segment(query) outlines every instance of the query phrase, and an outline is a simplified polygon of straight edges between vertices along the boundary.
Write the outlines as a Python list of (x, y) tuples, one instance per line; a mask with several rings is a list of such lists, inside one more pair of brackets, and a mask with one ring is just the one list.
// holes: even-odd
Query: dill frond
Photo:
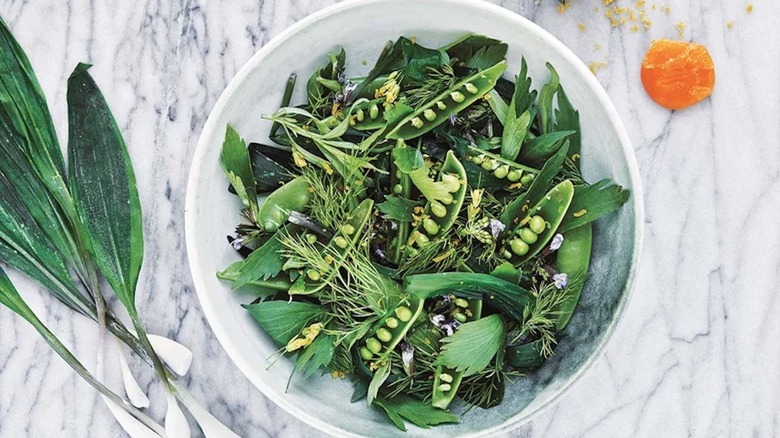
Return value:
[(428, 69), (428, 79), (418, 87), (407, 90), (407, 104), (415, 109), (419, 108), (443, 92), (453, 87), (458, 79), (454, 74), (453, 69), (448, 65), (443, 65), (441, 71), (431, 68)]

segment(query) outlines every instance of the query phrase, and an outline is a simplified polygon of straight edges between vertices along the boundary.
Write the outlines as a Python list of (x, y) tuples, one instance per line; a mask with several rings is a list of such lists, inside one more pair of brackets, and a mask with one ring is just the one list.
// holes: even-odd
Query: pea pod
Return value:
[(309, 185), (303, 177), (298, 177), (283, 185), (272, 192), (259, 207), (257, 218), (258, 223), (263, 226), (265, 230), (270, 232), (275, 231), (286, 222), (289, 217), (290, 211), (303, 211), (309, 202), (310, 198)]
[[(442, 409), (447, 409), (454, 398), (462, 380), (464, 372), (459, 372), (454, 369), (448, 368), (440, 365), (436, 368), (432, 393), (432, 406)], [(482, 303), (481, 299), (468, 300), (467, 312), (463, 312), (468, 316), (466, 322), (474, 321), (481, 317)]]
[(387, 137), (393, 139), (409, 139), (417, 137), (433, 129), (448, 120), (451, 114), (456, 114), (481, 98), (492, 89), (507, 67), (507, 61), (502, 61), (484, 70), (466, 78), (431, 100), (401, 121), (388, 133)]
[[(526, 262), (540, 252), (554, 235), (571, 203), (574, 191), (574, 187), (570, 180), (564, 180), (552, 189), (533, 207), (527, 213), (524, 219), (520, 220), (512, 235), (506, 238), (504, 249), (511, 253), (510, 261), (516, 266)], [(545, 222), (545, 229), (538, 235), (527, 226), (534, 216), (540, 216)]]
[(289, 290), (289, 295), (310, 295), (322, 289), (330, 279), (334, 277), (349, 254), (361, 240), (364, 234), (364, 229), (371, 215), (374, 200), (366, 199), (360, 203), (326, 246), (325, 251), (327, 255), (337, 254), (329, 271), (325, 273), (317, 273), (317, 275), (301, 275)]
[[(563, 234), (564, 240), (557, 252), (557, 270), (568, 275), (570, 279), (576, 276), (586, 276), (588, 269), (591, 255), (592, 237), (592, 226), (590, 222)], [(560, 305), (557, 326), (558, 331), (563, 330), (568, 323), (578, 303), (585, 281), (570, 282), (566, 289), (567, 299)]]
[(413, 296), (401, 300), (396, 307), (377, 322), (367, 336), (358, 350), (363, 360), (378, 365), (387, 361), (391, 353), (418, 319), (423, 310), (424, 300)]
[(360, 131), (373, 130), (384, 127), (386, 123), (384, 116), (385, 108), (383, 104), (385, 102), (385, 98), (379, 98), (377, 99), (373, 99), (357, 107), (353, 115), (354, 121), (353, 128)]
[(467, 178), (465, 170), (452, 151), (448, 151), (439, 174), (439, 180), (449, 184), (448, 192), (452, 193), (453, 200), (448, 206), (436, 201), (427, 203), (423, 219), (412, 234), (412, 239), (420, 244), (422, 235), (428, 240), (443, 234), (451, 228), (460, 211), (466, 195), (467, 185)]
[[(466, 160), (478, 166), (486, 172), (490, 172), (495, 177), (506, 181), (506, 185), (511, 187), (519, 184), (518, 188), (527, 184), (535, 175), (539, 173), (538, 169), (523, 165), (504, 158), (499, 155), (483, 150), (473, 146), (469, 146), (466, 153)], [(525, 184), (521, 181), (527, 181)]]
[[(403, 197), (408, 199), (411, 195), (412, 187), (412, 181), (408, 175), (399, 171), (395, 162), (391, 160), (391, 190)], [(394, 238), (395, 243), (392, 247), (391, 259), (394, 263), (399, 264), (401, 260), (403, 252), (403, 247), (408, 237), (410, 230), (410, 222), (399, 222), (397, 232)]]
[(529, 343), (514, 345), (508, 345), (505, 354), (505, 360), (509, 365), (522, 371), (530, 371), (538, 369), (543, 363), (545, 359), (541, 352), (542, 340), (537, 340)]

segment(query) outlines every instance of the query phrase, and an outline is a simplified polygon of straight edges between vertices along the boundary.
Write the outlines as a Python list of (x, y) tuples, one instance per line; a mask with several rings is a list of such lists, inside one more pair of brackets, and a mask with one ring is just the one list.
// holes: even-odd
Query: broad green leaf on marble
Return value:
[(135, 291), (143, 256), (143, 241), (140, 203), (133, 170), (124, 141), (108, 106), (96, 84), (87, 72), (89, 65), (80, 63), (69, 78), (67, 96), (69, 120), (69, 166), (72, 189), (78, 212), (86, 231), (96, 264), (132, 317), (136, 319)]

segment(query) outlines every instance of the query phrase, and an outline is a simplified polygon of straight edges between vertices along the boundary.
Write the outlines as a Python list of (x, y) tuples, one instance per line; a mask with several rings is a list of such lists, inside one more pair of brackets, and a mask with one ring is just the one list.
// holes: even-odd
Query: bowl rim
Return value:
[[(197, 268), (200, 264), (200, 256), (195, 249), (196, 238), (193, 211), (195, 211), (196, 195), (195, 187), (200, 177), (199, 168), (208, 150), (207, 135), (216, 128), (216, 114), (222, 112), (230, 98), (249, 74), (272, 52), (284, 42), (310, 25), (329, 16), (351, 9), (384, 2), (389, 0), (347, 0), (324, 8), (309, 15), (291, 25), (274, 37), (247, 60), (224, 89), (211, 111), (203, 127), (191, 162), (186, 192), (184, 215), (187, 254), (194, 287), (205, 316), (218, 341), (231, 360), (251, 383), (278, 406), (299, 420), (330, 435), (358, 437), (362, 436), (333, 425), (309, 414), (291, 403), (284, 397), (279, 397), (260, 379), (252, 377), (256, 367), (242, 359), (231, 340), (228, 329), (219, 320), (212, 304), (214, 298), (207, 293), (203, 274)], [(519, 14), (492, 3), (469, 0), (436, 0), (443, 6), (466, 6), (479, 8), (488, 13), (513, 22), (551, 45), (567, 61), (574, 67), (597, 97), (598, 102), (604, 109), (617, 135), (625, 156), (633, 192), (631, 197), (634, 210), (634, 244), (630, 267), (620, 300), (615, 309), (614, 316), (589, 361), (572, 374), (568, 382), (546, 402), (520, 418), (516, 415), (493, 427), (475, 432), (466, 436), (484, 436), (512, 429), (529, 422), (561, 400), (602, 357), (617, 328), (624, 318), (629, 303), (634, 292), (643, 244), (644, 212), (642, 183), (636, 158), (629, 135), (605, 89), (573, 51), (545, 29)]]

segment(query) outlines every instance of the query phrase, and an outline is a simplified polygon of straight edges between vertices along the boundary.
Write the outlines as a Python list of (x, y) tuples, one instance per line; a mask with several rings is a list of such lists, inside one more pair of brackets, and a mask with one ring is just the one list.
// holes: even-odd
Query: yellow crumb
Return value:
[(601, 45), (597, 43), (596, 45), (595, 43), (595, 50), (598, 51), (601, 49)]
[(616, 0), (603, 0), (603, 4), (604, 6), (608, 6)]
[(594, 12), (598, 13), (599, 12), (599, 8), (598, 6), (594, 6)]
[(596, 73), (608, 65), (604, 62), (590, 62), (589, 67), (590, 71), (595, 75)]
[(578, 23), (578, 29), (584, 32), (585, 30), (586, 32), (587, 28), (582, 22)]
[(639, 0), (637, 1), (636, 2), (636, 7), (638, 7), (640, 8), (645, 6), (645, 0)]
[(410, 40), (412, 44), (416, 44), (416, 36), (412, 36), (411, 35)]
[(652, 21), (647, 17), (644, 11), (640, 11), (640, 20), (643, 25), (645, 30), (649, 29), (652, 25)]
[(662, 11), (666, 14), (670, 14), (671, 8), (667, 5), (661, 7)]
[(731, 20), (730, 19), (727, 23), (727, 27), (729, 30), (733, 29), (733, 24), (735, 23)]
[(639, 30), (639, 26), (637, 25), (633, 25), (630, 27), (630, 31), (633, 32), (637, 32)]
[(656, 6), (654, 3), (651, 7), (652, 10), (656, 10)]
[(749, 14), (753, 12), (753, 6), (752, 4), (748, 4), (746, 7), (746, 12)]
[(569, 9), (571, 6), (571, 4), (567, 2), (568, 3), (563, 4), (559, 4), (557, 7), (559, 14), (563, 14), (565, 10)]
[(683, 38), (685, 29), (686, 29), (686, 23), (683, 21), (681, 21), (676, 24), (677, 31), (678, 29), (678, 34), (679, 38)]

